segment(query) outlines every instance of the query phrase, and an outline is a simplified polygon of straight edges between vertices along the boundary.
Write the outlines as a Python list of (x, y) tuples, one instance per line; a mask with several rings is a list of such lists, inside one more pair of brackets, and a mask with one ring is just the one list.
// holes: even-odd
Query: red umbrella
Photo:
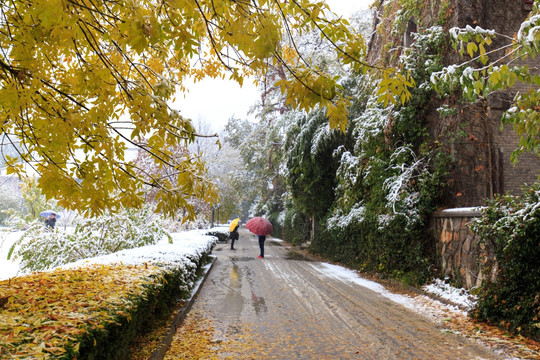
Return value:
[(260, 217), (254, 217), (249, 220), (246, 224), (246, 228), (253, 233), (257, 235), (265, 236), (270, 234), (273, 230), (273, 226), (267, 219)]

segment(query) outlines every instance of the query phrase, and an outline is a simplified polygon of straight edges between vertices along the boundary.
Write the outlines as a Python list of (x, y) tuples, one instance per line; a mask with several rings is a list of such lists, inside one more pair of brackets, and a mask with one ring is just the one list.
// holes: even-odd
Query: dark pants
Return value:
[(266, 237), (264, 236), (258, 236), (258, 240), (260, 249), (260, 256), (264, 257), (264, 244)]
[(231, 249), (234, 249), (234, 242), (239, 239), (239, 234), (236, 227), (236, 229), (232, 232), (231, 231), (229, 236), (231, 240)]

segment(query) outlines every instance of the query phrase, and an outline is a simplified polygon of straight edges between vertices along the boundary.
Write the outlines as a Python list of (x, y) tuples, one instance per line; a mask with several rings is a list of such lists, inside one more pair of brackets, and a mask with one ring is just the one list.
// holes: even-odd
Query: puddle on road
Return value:
[(229, 278), (228, 291), (225, 297), (223, 305), (224, 307), (223, 311), (227, 313), (234, 314), (239, 314), (242, 312), (244, 305), (244, 300), (240, 293), (241, 288), (242, 276), (241, 272), (240, 272), (238, 267), (235, 263), (231, 270)]
[(296, 251), (292, 250), (289, 250), (285, 257), (286, 260), (292, 260), (309, 261), (313, 261), (313, 260)]
[(251, 304), (252, 311), (259, 315), (268, 311), (264, 297), (258, 295), (258, 288), (252, 272), (248, 265), (239, 263), (256, 260), (251, 257), (231, 257), (232, 267), (223, 282), (228, 290), (223, 302), (223, 312), (239, 316), (246, 310), (245, 305)]
[(256, 260), (256, 258), (254, 257), (230, 257), (231, 262), (235, 263), (238, 262), (243, 262)]

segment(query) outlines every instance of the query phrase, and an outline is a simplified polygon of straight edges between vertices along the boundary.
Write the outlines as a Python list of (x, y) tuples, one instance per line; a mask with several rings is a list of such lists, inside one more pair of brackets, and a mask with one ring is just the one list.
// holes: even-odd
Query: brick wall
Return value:
[[(519, 138), (510, 125), (506, 126), (501, 132), (500, 127), (502, 113), (510, 107), (516, 91), (525, 92), (529, 90), (528, 85), (523, 83), (518, 83), (513, 90), (491, 95), (487, 102), (487, 113), (492, 125), (491, 134), (493, 141), (493, 147), (492, 151), (494, 163), (493, 181), (495, 185), (495, 193), (509, 192), (513, 194), (518, 194), (522, 185), (537, 182), (540, 174), (540, 159), (535, 154), (525, 153), (520, 156), (519, 161), (515, 166), (510, 163), (510, 155), (519, 145)], [(514, 36), (519, 29), (521, 24), (532, 8), (531, 4), (523, 0), (483, 0), (484, 8), (480, 21), (480, 26), (491, 29), (509, 36)], [(538, 58), (517, 62), (517, 64), (532, 66), (539, 66), (540, 62)], [(499, 41), (496, 46), (504, 45), (504, 41)]]
[[(517, 164), (513, 165), (510, 160), (511, 153), (519, 146), (519, 137), (513, 130), (511, 126), (506, 126), (501, 132), (500, 127), (500, 119), (504, 110), (509, 109), (511, 98), (509, 94), (497, 94), (493, 96), (496, 100), (490, 99), (488, 102), (490, 119), (493, 125), (492, 130), (494, 141), (494, 150), (493, 148), (495, 172), (493, 177), (496, 193), (503, 193), (508, 192), (515, 195), (519, 194), (521, 187), (525, 184), (531, 184), (537, 182), (540, 174), (540, 161), (537, 155), (530, 153), (524, 153), (520, 156)], [(504, 101), (495, 98), (503, 96)]]
[[(428, 127), (431, 137), (440, 141), (444, 148), (453, 159), (455, 164), (449, 171), (448, 190), (443, 197), (441, 207), (460, 207), (481, 205), (494, 194), (508, 192), (518, 194), (522, 185), (537, 182), (540, 174), (540, 157), (529, 153), (521, 155), (516, 166), (510, 164), (510, 155), (519, 145), (519, 138), (510, 126), (500, 130), (502, 113), (510, 107), (516, 90), (527, 90), (524, 84), (520, 84), (510, 92), (495, 94), (484, 100), (471, 104), (465, 104), (458, 97), (432, 101), (424, 119)], [(477, 26), (510, 36), (515, 34), (531, 9), (531, 5), (522, 0), (450, 0), (450, 6), (447, 12), (447, 21), (445, 29), (453, 27)], [(391, 26), (392, 18), (378, 17), (375, 25), (380, 25), (379, 30), (372, 38), (369, 44), (369, 59), (372, 63), (390, 60), (385, 45), (392, 40), (395, 45), (399, 38), (391, 39), (387, 31)], [(423, 29), (435, 24), (440, 17), (443, 2), (439, 0), (422, 1), (422, 19), (414, 19)], [(457, 115), (442, 119), (436, 110), (442, 103), (457, 109)], [(457, 53), (448, 53), (446, 57), (446, 64), (463, 62)], [(378, 12), (383, 15), (383, 7), (388, 4), (391, 8), (396, 6), (396, 1), (382, 0)], [(528, 65), (540, 66), (540, 57), (528, 60)], [(500, 47), (506, 40), (495, 41), (491, 48)]]

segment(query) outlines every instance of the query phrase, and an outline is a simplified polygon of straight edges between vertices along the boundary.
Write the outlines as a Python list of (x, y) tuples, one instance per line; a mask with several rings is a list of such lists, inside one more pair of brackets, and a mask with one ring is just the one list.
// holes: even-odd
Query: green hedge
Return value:
[[(419, 225), (414, 228), (408, 226), (406, 216), (396, 216), (382, 229), (376, 216), (366, 213), (363, 219), (354, 221), (339, 227), (325, 228), (317, 234), (310, 248), (314, 252), (350, 267), (369, 272), (377, 272), (400, 279), (409, 284), (422, 284), (433, 276), (434, 251), (432, 237), (423, 235), (423, 227)], [(407, 231), (402, 230), (408, 227)]]
[[(483, 283), (479, 293), (479, 300), (473, 312), (474, 317), (500, 325), (515, 332), (527, 335), (540, 341), (540, 185), (536, 184), (532, 187), (524, 189), (523, 195), (518, 197), (508, 196), (502, 196), (490, 201), (482, 216), (472, 226), (473, 231), (479, 235), (486, 246), (490, 246), (494, 250), (498, 268), (495, 279), (487, 278)], [(487, 268), (487, 272), (496, 264), (492, 263)]]
[(99, 265), (37, 273), (0, 282), (0, 297), (2, 310), (0, 314), (0, 340), (3, 357), (17, 354), (18, 358), (69, 359), (129, 359), (129, 351), (139, 335), (151, 329), (155, 321), (170, 315), (173, 304), (188, 297), (204, 267), (210, 260), (210, 253), (215, 242), (209, 241), (193, 254), (178, 253), (178, 260), (162, 262), (158, 259), (138, 265)]
[[(153, 328), (155, 322), (165, 318), (171, 313), (172, 306), (180, 300), (189, 298), (189, 292), (185, 288), (186, 283), (191, 283), (196, 281), (198, 271), (206, 264), (199, 260), (197, 266), (190, 268), (188, 272), (177, 269), (164, 273), (160, 281), (160, 286), (148, 286), (146, 295), (136, 299), (136, 304), (128, 317), (124, 316), (117, 318), (115, 323), (109, 323), (102, 329), (97, 329), (88, 333), (80, 342), (78, 359), (102, 359), (121, 360), (129, 358), (129, 350), (139, 335)], [(69, 356), (64, 358), (70, 360)]]
[(309, 241), (310, 235), (311, 224), (310, 219), (299, 211), (297, 211), (293, 208), (288, 208), (285, 216), (282, 233), (284, 238), (295, 246), (299, 246)]
[(215, 230), (205, 233), (208, 235), (214, 236), (218, 238), (218, 241), (223, 242), (224, 242), (228, 241), (229, 237), (229, 233), (228, 231), (224, 231)]

